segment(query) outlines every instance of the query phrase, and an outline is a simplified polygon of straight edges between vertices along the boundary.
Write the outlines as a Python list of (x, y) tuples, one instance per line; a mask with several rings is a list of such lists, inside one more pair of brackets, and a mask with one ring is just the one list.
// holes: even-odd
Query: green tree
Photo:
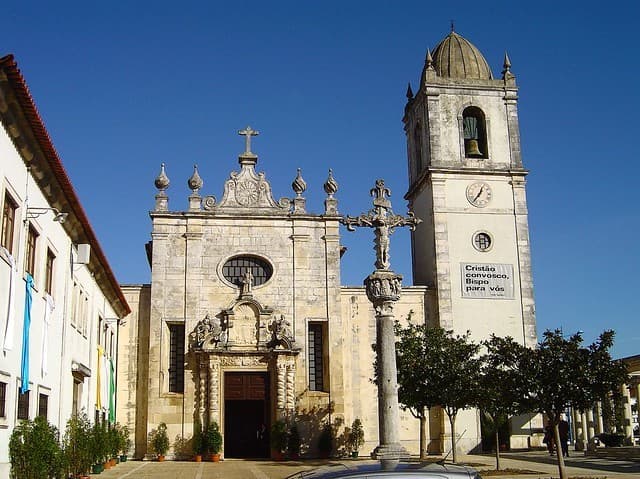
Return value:
[(523, 389), (528, 383), (522, 372), (521, 363), (530, 350), (516, 342), (510, 337), (503, 338), (492, 335), (490, 339), (482, 343), (486, 348), (486, 353), (481, 359), (481, 374), (479, 380), (481, 394), (479, 394), (477, 405), (484, 416), (485, 420), (493, 426), (495, 438), (496, 469), (500, 470), (500, 458), (499, 429), (514, 415), (529, 412), (531, 408)]
[[(528, 395), (533, 410), (546, 415), (553, 429), (556, 444), (560, 444), (558, 424), (564, 412), (569, 406), (581, 412), (591, 408), (599, 401), (619, 395), (621, 386), (628, 381), (628, 374), (623, 363), (612, 359), (609, 351), (613, 345), (614, 331), (604, 331), (594, 343), (587, 347), (582, 346), (583, 341), (582, 334), (578, 332), (568, 338), (564, 337), (561, 330), (546, 330), (537, 348), (524, 355), (521, 364), (524, 377), (528, 378), (528, 384), (522, 385), (524, 393)], [(560, 479), (566, 479), (567, 475), (561, 450), (557, 448), (558, 463)]]
[(67, 422), (65, 432), (63, 439), (63, 446), (67, 469), (75, 477), (89, 472), (92, 464), (91, 437), (91, 424), (87, 415), (84, 411), (80, 413), (72, 416)]
[(430, 408), (440, 404), (438, 394), (430, 381), (433, 376), (433, 363), (429, 360), (431, 336), (438, 333), (434, 330), (429, 331), (425, 324), (415, 324), (410, 322), (406, 327), (402, 327), (398, 321), (395, 325), (396, 343), (396, 356), (398, 391), (398, 398), (401, 408), (409, 411), (414, 417), (420, 421), (420, 458), (425, 460), (427, 455), (426, 434), (427, 421)]
[(63, 457), (59, 442), (59, 436), (57, 428), (47, 422), (46, 418), (40, 416), (31, 421), (22, 421), (14, 429), (9, 440), (9, 454), (11, 465), (10, 477), (18, 479), (35, 479), (58, 478), (62, 477), (63, 463)]
[(454, 335), (452, 331), (441, 328), (429, 328), (424, 324), (409, 323), (405, 328), (396, 321), (395, 330), (397, 336), (396, 347), (396, 359), (398, 371), (398, 395), (401, 406), (407, 409), (421, 421), (420, 444), (421, 458), (424, 458), (426, 441), (424, 432), (428, 410), (435, 405), (441, 406), (447, 414), (450, 423), (452, 444), (451, 446), (453, 462), (457, 462), (455, 422), (458, 412), (476, 404), (479, 390), (478, 378), (480, 374), (480, 361), (478, 357), (479, 345), (472, 342), (468, 331), (463, 335)]

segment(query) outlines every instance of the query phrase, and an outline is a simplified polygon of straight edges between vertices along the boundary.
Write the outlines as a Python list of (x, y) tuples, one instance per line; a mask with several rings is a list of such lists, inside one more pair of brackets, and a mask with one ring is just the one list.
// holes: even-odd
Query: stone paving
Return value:
[[(146, 461), (128, 461), (98, 475), (91, 475), (92, 479), (153, 478), (161, 479), (283, 479), (296, 472), (317, 468), (328, 463), (356, 461), (351, 459), (337, 460), (310, 460), (277, 462), (262, 460), (228, 459), (218, 463), (202, 462), (202, 463), (175, 461), (156, 462)], [(569, 477), (580, 477), (630, 479), (640, 479), (640, 462), (592, 458), (581, 455), (575, 455), (566, 459)], [(483, 476), (501, 479), (533, 479), (558, 477), (556, 459), (548, 456), (545, 452), (527, 452), (525, 453), (506, 453), (501, 456), (501, 467), (505, 468), (535, 471), (534, 474), (519, 475), (509, 474), (498, 476)], [(464, 455), (459, 458), (459, 462), (470, 464), (481, 472), (495, 467), (495, 458), (489, 455)]]

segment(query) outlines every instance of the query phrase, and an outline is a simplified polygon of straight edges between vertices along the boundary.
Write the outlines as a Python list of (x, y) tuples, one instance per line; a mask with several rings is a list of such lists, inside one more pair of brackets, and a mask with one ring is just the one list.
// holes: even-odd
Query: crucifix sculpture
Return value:
[(370, 193), (373, 198), (373, 208), (368, 212), (357, 217), (345, 216), (340, 221), (352, 232), (357, 227), (369, 227), (375, 229), (374, 249), (376, 253), (376, 270), (364, 280), (367, 296), (374, 306), (376, 321), (376, 352), (378, 371), (378, 390), (379, 444), (374, 451), (374, 457), (382, 461), (383, 466), (393, 466), (402, 458), (408, 457), (410, 453), (399, 443), (399, 407), (397, 389), (397, 371), (396, 367), (393, 304), (400, 299), (402, 276), (391, 271), (389, 254), (390, 236), (396, 227), (408, 227), (413, 231), (421, 221), (411, 212), (405, 217), (393, 213), (390, 200), (386, 198), (392, 194), (385, 186), (384, 180), (378, 179)]
[(248, 126), (243, 130), (239, 130), (238, 133), (240, 135), (245, 136), (245, 150), (244, 154), (246, 155), (247, 154), (251, 155), (252, 154), (251, 149), (251, 137), (259, 135), (259, 131), (254, 130), (249, 126)]

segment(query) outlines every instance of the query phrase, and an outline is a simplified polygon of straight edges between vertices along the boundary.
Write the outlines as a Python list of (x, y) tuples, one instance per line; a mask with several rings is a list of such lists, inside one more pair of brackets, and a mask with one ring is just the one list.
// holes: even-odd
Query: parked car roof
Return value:
[(479, 473), (473, 468), (466, 466), (434, 463), (400, 462), (391, 469), (382, 469), (380, 461), (361, 461), (350, 463), (338, 463), (325, 466), (312, 470), (302, 471), (291, 475), (286, 479), (360, 479), (364, 478), (391, 479), (397, 478), (416, 479), (481, 479)]

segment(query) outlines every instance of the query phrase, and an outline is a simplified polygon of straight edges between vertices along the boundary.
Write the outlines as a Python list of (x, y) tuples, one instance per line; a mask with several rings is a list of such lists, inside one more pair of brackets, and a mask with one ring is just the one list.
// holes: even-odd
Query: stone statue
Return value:
[(241, 281), (241, 296), (248, 296), (252, 295), (252, 287), (254, 278), (250, 269), (245, 272)]
[(290, 349), (293, 341), (290, 322), (285, 319), (284, 315), (281, 314), (279, 318), (275, 314), (269, 328), (272, 334), (272, 338), (270, 342), (271, 347), (275, 347), (280, 344), (289, 349)]

